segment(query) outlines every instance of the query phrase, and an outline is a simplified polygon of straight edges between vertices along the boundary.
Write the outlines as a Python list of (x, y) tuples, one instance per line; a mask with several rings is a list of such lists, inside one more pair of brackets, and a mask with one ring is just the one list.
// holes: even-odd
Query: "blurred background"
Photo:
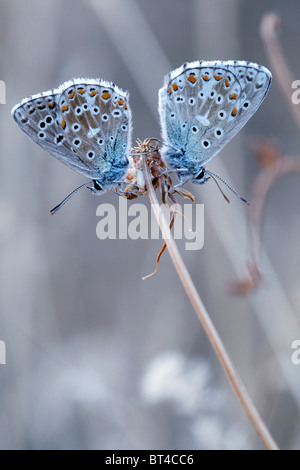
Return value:
[[(6, 82), (6, 104), (0, 105), (0, 233), (1, 251), (0, 274), (0, 339), (7, 344), (7, 365), (0, 365), (0, 449), (251, 449), (263, 447), (237, 401), (211, 346), (185, 294), (167, 253), (163, 257), (158, 274), (145, 281), (141, 278), (154, 269), (156, 256), (162, 245), (160, 240), (99, 240), (96, 235), (96, 208), (101, 202), (113, 203), (118, 209), (118, 198), (109, 192), (97, 199), (84, 189), (53, 217), (48, 211), (86, 179), (60, 163), (35, 144), (17, 127), (10, 114), (11, 107), (27, 96), (53, 88), (73, 77), (101, 78), (113, 81), (130, 94), (135, 139), (160, 135), (157, 95), (165, 74), (187, 61), (202, 59), (243, 59), (270, 66), (258, 31), (262, 16), (272, 8), (281, 16), (281, 39), (285, 56), (296, 78), (300, 78), (299, 45), (300, 4), (294, 1), (241, 0), (54, 0), (43, 2), (36, 0), (0, 0), (0, 78)], [(229, 283), (247, 276), (246, 262), (249, 257), (249, 236), (246, 216), (249, 209), (233, 196), (227, 205), (212, 182), (199, 187), (186, 186), (205, 207), (205, 244), (201, 251), (185, 251), (183, 242), (178, 242), (182, 255), (216, 327), (230, 355), (268, 427), (282, 449), (300, 448), (300, 367), (292, 364), (292, 342), (300, 338), (299, 321), (300, 299), (300, 232), (299, 175), (281, 178), (270, 194), (264, 219), (262, 283), (247, 295), (232, 295)], [(265, 102), (242, 131), (209, 166), (248, 199), (260, 167), (248, 143), (260, 138), (275, 139), (283, 154), (297, 155), (300, 141), (299, 131), (274, 80)], [(136, 201), (149, 205), (148, 197)]]

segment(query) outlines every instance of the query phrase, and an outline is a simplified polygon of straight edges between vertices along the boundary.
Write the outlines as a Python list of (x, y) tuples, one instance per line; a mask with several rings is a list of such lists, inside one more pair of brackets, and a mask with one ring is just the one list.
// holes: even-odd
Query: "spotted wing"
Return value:
[(128, 163), (127, 157), (130, 151), (131, 141), (131, 115), (128, 100), (128, 93), (124, 92), (113, 84), (101, 80), (75, 79), (65, 83), (56, 89), (26, 98), (12, 109), (12, 115), (19, 126), (31, 139), (58, 159), (76, 171), (92, 179), (97, 179), (106, 174), (103, 182), (108, 183), (121, 177)]
[(60, 114), (58, 110), (58, 97), (60, 94), (60, 89), (57, 89), (32, 96), (23, 100), (12, 109), (12, 115), (19, 127), (35, 142), (52, 155), (76, 171), (90, 178), (94, 176), (93, 172), (78, 156), (76, 152), (68, 142), (60, 123)]
[(78, 81), (63, 89), (58, 101), (59, 112), (61, 117), (60, 124), (69, 145), (73, 148), (84, 165), (96, 174), (102, 175), (107, 184), (117, 179), (121, 178), (128, 163), (131, 144), (131, 114), (128, 101), (129, 95), (111, 83), (100, 80)]
[(164, 85), (159, 92), (159, 109), (163, 139), (170, 147), (164, 146), (163, 155), (171, 166), (178, 168), (185, 168), (191, 171), (204, 165), (220, 151), (240, 130), (256, 111), (262, 102), (269, 88), (271, 81), (271, 73), (264, 67), (253, 63), (242, 61), (199, 61), (186, 64), (170, 73), (165, 79)]

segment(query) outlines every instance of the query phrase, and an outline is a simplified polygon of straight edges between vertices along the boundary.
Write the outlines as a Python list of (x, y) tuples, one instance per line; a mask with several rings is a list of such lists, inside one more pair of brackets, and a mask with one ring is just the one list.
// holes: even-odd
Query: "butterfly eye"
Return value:
[(204, 178), (205, 174), (205, 172), (203, 168), (200, 173), (195, 177), (196, 180), (200, 180)]
[(93, 181), (94, 189), (97, 191), (102, 191), (103, 189), (104, 188), (100, 185), (99, 181), (95, 180)]

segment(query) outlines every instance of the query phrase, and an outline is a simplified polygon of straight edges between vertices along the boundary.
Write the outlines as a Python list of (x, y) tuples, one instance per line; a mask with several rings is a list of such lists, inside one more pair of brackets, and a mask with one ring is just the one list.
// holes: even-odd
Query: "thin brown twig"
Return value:
[(269, 195), (275, 184), (285, 175), (300, 173), (300, 156), (282, 156), (276, 151), (276, 158), (272, 161), (267, 162), (268, 154), (275, 151), (271, 142), (265, 140), (258, 144), (254, 150), (263, 166), (252, 185), (251, 194), (251, 203), (248, 214), (249, 230), (249, 239), (250, 259), (247, 263), (248, 277), (231, 283), (230, 288), (232, 293), (240, 295), (246, 295), (250, 293), (259, 286), (262, 278), (260, 272), (262, 242), (264, 218)]
[(272, 67), (272, 71), (277, 82), (286, 100), (288, 106), (299, 128), (300, 128), (300, 107), (293, 104), (291, 98), (292, 82), (294, 81), (288, 65), (283, 55), (279, 41), (277, 32), (280, 24), (280, 17), (275, 13), (271, 12), (266, 14), (263, 18), (260, 25), (260, 32), (268, 58)]
[(212, 322), (198, 293), (171, 234), (168, 223), (164, 217), (155, 194), (148, 168), (146, 158), (143, 158), (143, 170), (148, 193), (152, 206), (155, 215), (160, 227), (173, 263), (179, 277), (190, 301), (209, 339), (234, 390), (248, 417), (265, 446), (269, 450), (279, 450), (277, 445), (263, 421), (251, 399), (243, 383), (234, 367), (222, 342)]
[[(265, 140), (255, 146), (254, 151), (263, 167), (252, 185), (252, 196), (248, 219), (250, 223), (250, 241), (251, 259), (247, 264), (249, 275), (247, 278), (231, 283), (231, 292), (238, 294), (245, 295), (257, 288), (261, 281), (261, 277), (259, 268), (260, 260), (260, 251), (262, 242), (263, 222), (269, 193), (281, 177), (287, 174), (300, 173), (300, 156), (283, 156), (274, 145), (271, 141)], [(264, 45), (272, 70), (274, 77), (283, 95), (296, 124), (300, 130), (300, 107), (295, 105), (292, 101), (291, 92), (294, 79), (283, 54), (278, 35), (278, 31), (280, 23), (280, 19), (277, 14), (270, 12), (265, 15), (262, 20), (260, 26), (260, 32)]]
[[(251, 259), (247, 264), (248, 272), (249, 276), (244, 279), (231, 283), (231, 291), (236, 294), (244, 295), (248, 294), (258, 287), (261, 281), (261, 276), (259, 267), (261, 255), (260, 255), (262, 240), (263, 222), (269, 193), (280, 178), (286, 174), (299, 173), (300, 169), (300, 157), (282, 156), (278, 150), (271, 141), (265, 140), (255, 146), (254, 151), (263, 167), (252, 185), (252, 203), (250, 207), (248, 220), (250, 223), (250, 241)], [(278, 31), (280, 23), (280, 17), (275, 13), (271, 12), (266, 14), (263, 18), (260, 25), (260, 32), (269, 61), (271, 65), (274, 77), (283, 95), (296, 124), (300, 128), (300, 107), (293, 104), (291, 94), (293, 79), (292, 74), (284, 57), (278, 36)]]
[[(255, 180), (252, 189), (252, 198), (253, 202), (249, 212), (249, 219), (252, 225), (255, 229), (260, 241), (262, 237), (264, 214), (269, 193), (278, 180), (285, 175), (289, 174), (300, 173), (300, 158), (296, 156), (286, 156), (282, 157), (280, 156), (275, 164), (271, 166), (268, 166), (262, 169)], [(258, 248), (253, 247), (255, 264), (258, 265), (259, 256), (258, 255)]]

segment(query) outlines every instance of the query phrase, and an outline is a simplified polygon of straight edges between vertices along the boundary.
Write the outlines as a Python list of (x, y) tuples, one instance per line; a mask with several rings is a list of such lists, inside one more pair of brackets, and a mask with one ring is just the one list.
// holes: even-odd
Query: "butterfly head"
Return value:
[(102, 194), (102, 193), (106, 192), (106, 191), (103, 184), (102, 184), (100, 180), (92, 180), (90, 184), (91, 184), (88, 188), (93, 194), (98, 195)]
[(195, 170), (192, 175), (191, 182), (193, 183), (202, 184), (209, 180), (209, 176), (206, 176), (206, 171), (204, 167), (202, 167)]
[(203, 184), (211, 178), (207, 175), (208, 171), (203, 167), (199, 167), (201, 168), (183, 168), (178, 170), (178, 176), (181, 181), (185, 178), (185, 181), (189, 181), (193, 183), (199, 184)]

